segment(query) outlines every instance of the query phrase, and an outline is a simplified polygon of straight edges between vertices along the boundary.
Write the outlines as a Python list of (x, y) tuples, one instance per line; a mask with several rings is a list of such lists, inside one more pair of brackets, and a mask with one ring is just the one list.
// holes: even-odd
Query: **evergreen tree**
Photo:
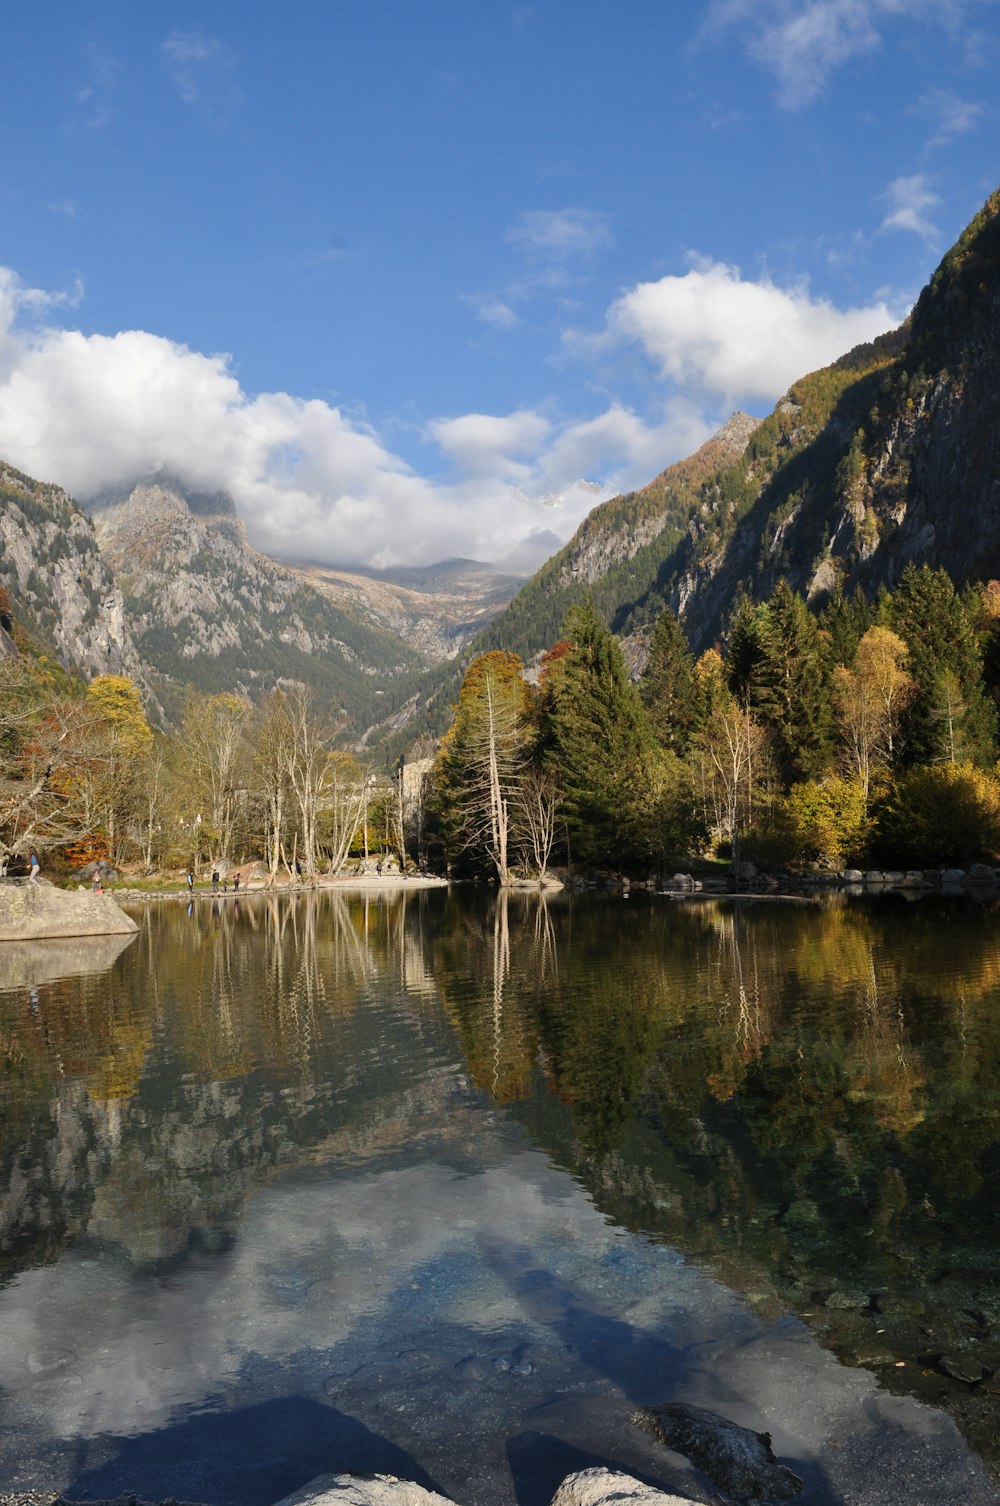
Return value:
[(725, 657), (726, 682), (730, 693), (740, 705), (756, 704), (762, 671), (767, 655), (767, 607), (753, 604), (749, 597), (742, 595), (736, 603), (727, 635)]
[(985, 766), (995, 755), (996, 718), (983, 686), (981, 649), (972, 616), (945, 570), (910, 564), (905, 567), (894, 595), (883, 604), (890, 626), (903, 637), (909, 650), (909, 670), (918, 686), (905, 721), (903, 732), (907, 762), (929, 763), (965, 757)]
[(771, 723), (776, 737), (775, 750), (781, 772), (789, 783), (818, 775), (831, 764), (834, 742), (828, 643), (801, 596), (791, 591), (786, 582), (780, 580), (768, 605), (766, 659), (759, 705), (762, 713)]
[(827, 636), (829, 644), (829, 656), (832, 664), (849, 665), (853, 661), (862, 638), (875, 621), (875, 614), (859, 586), (849, 598), (838, 588), (821, 613), (819, 619), (820, 628)]
[(774, 757), (782, 779), (789, 783), (818, 774), (830, 763), (834, 743), (826, 641), (801, 597), (780, 580), (769, 602), (759, 607), (741, 606), (734, 621), (727, 652), (729, 686), (738, 702), (749, 707), (772, 732)]
[(569, 609), (563, 630), (570, 643), (564, 655), (550, 665), (546, 686), (546, 715), (549, 764), (562, 783), (564, 811), (572, 858), (619, 867), (637, 859), (643, 846), (640, 834), (653, 741), (646, 713), (636, 688), (630, 683), (619, 644), (589, 602)]
[(667, 606), (658, 618), (650, 642), (649, 657), (639, 687), (641, 697), (648, 711), (652, 733), (661, 747), (679, 754), (685, 752), (691, 737), (695, 718), (693, 671), (693, 659), (685, 636), (677, 617)]

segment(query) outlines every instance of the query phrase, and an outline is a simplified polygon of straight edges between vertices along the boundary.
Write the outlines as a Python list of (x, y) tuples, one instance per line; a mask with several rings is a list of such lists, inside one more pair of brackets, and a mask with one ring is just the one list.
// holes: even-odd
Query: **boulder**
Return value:
[(70, 892), (59, 890), (44, 880), (33, 884), (27, 881), (0, 883), (0, 942), (21, 941), (58, 937), (73, 937), (132, 934), (138, 931), (136, 923), (122, 911), (111, 896), (83, 891)]
[(758, 878), (758, 869), (752, 862), (740, 860), (732, 863), (730, 870), (732, 878), (738, 883), (750, 882)]
[(689, 1500), (659, 1490), (640, 1481), (629, 1475), (599, 1467), (594, 1467), (570, 1475), (565, 1478), (553, 1497), (551, 1506), (690, 1506)]
[(655, 1408), (644, 1409), (634, 1414), (633, 1421), (670, 1449), (683, 1454), (722, 1491), (738, 1502), (747, 1503), (759, 1500), (787, 1500), (801, 1492), (803, 1482), (791, 1471), (779, 1464), (772, 1451), (770, 1435), (743, 1427), (709, 1410), (682, 1403), (669, 1403)]
[(448, 1498), (410, 1481), (389, 1475), (379, 1474), (368, 1475), (344, 1473), (319, 1475), (295, 1492), (283, 1498), (276, 1506), (453, 1506)]
[(956, 886), (964, 884), (966, 877), (965, 870), (957, 868), (950, 868), (941, 872), (941, 881), (943, 885), (947, 885)]
[(111, 863), (104, 859), (97, 859), (74, 871), (73, 877), (82, 882), (90, 882), (97, 873), (103, 882), (113, 883), (119, 880), (119, 872)]

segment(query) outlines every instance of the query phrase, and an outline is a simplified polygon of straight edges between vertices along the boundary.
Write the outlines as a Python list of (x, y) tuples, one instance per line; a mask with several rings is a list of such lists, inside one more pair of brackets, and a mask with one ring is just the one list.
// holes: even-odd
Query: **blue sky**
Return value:
[(1000, 9), (995, 0), (747, 0), (470, 4), (468, 0), (226, 0), (188, 5), (42, 0), (6, 10), (0, 118), (0, 456), (83, 497), (166, 465), (200, 486), (228, 486), (261, 547), (294, 557), (385, 565), (467, 554), (533, 568), (599, 498), (640, 483), (696, 446), (738, 406), (763, 415), (792, 379), (900, 320), (945, 250), (1000, 180)]

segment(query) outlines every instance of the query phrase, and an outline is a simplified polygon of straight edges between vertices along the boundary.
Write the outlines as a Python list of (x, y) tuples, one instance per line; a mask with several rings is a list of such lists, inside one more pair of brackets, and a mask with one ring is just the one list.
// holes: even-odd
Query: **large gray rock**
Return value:
[(122, 911), (110, 895), (62, 891), (43, 881), (36, 883), (22, 881), (0, 883), (0, 942), (50, 938), (133, 934), (139, 929), (136, 923)]
[(656, 1489), (626, 1474), (595, 1466), (566, 1477), (553, 1496), (551, 1506), (692, 1506), (688, 1500)]
[(365, 1475), (345, 1473), (320, 1475), (298, 1490), (282, 1499), (276, 1506), (453, 1506), (449, 1499), (412, 1482), (394, 1476), (381, 1474)]

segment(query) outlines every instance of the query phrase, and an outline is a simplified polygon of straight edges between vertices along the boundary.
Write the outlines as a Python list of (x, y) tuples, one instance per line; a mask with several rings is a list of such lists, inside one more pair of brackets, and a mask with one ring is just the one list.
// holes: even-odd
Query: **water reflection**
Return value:
[[(374, 1323), (387, 1350), (433, 1306), (442, 1334), (507, 1333), (510, 1302), (577, 1356), (601, 1333), (588, 1291), (596, 1252), (611, 1252), (619, 1229), (646, 1235), (723, 1279), (768, 1319), (796, 1311), (836, 1354), (874, 1369), (883, 1383), (949, 1406), (978, 1448), (996, 1457), (994, 1374), (1000, 1388), (1000, 1289), (996, 1283), (1000, 1163), (1000, 939), (993, 911), (966, 906), (746, 906), (422, 892), (375, 896), (335, 891), (149, 907), (140, 937), (96, 973), (48, 974), (0, 993), (0, 1276), (34, 1272), (55, 1332), (80, 1330), (81, 1289), (93, 1315), (73, 1353), (86, 1413), (59, 1390), (60, 1427), (108, 1429), (112, 1412), (83, 1357), (99, 1337), (110, 1270), (148, 1283), (115, 1357), (130, 1385), (144, 1387), (129, 1356), (140, 1328), (171, 1382), (146, 1416), (158, 1425), (192, 1393), (191, 1332), (207, 1343), (206, 1375), (225, 1376), (234, 1334), (252, 1326), (259, 1362), (320, 1346), (315, 1385), (327, 1384), (332, 1350)], [(684, 1327), (664, 1268), (637, 1254), (621, 1300), (636, 1303), (647, 1271), (649, 1314)], [(538, 1252), (551, 1246), (572, 1227), (576, 1276), (562, 1288)], [(563, 1167), (594, 1202), (593, 1221), (567, 1199), (550, 1167)], [(44, 1374), (52, 1360), (48, 1338), (23, 1346)], [(531, 1160), (503, 1126), (520, 1127), (544, 1156)], [(623, 1364), (649, 1342), (621, 1334)], [(501, 1129), (482, 1109), (503, 1108)]]

